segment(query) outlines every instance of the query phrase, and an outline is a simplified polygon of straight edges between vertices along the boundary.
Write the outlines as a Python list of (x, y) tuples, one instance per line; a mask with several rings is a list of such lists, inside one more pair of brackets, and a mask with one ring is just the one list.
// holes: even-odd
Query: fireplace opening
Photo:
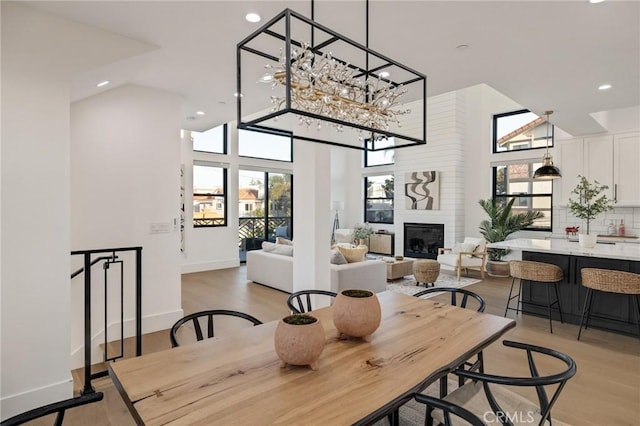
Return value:
[(438, 254), (438, 249), (444, 247), (444, 224), (404, 223), (404, 257), (419, 258), (436, 259)]

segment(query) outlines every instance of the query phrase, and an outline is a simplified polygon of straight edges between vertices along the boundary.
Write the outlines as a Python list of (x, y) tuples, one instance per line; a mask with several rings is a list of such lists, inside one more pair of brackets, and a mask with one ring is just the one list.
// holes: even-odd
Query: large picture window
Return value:
[(541, 211), (544, 216), (533, 223), (527, 230), (551, 231), (552, 227), (552, 180), (534, 180), (532, 176), (535, 170), (543, 164), (537, 162), (500, 165), (493, 168), (493, 193), (496, 200), (507, 203), (509, 199), (515, 198), (512, 211), (515, 213), (529, 211)]
[[(389, 138), (387, 139), (379, 140), (375, 142), (375, 148), (378, 149), (385, 147), (390, 147), (390, 149), (373, 151), (365, 150), (364, 153), (364, 161), (365, 167), (370, 167), (384, 165), (390, 165), (395, 163), (395, 159), (394, 138)], [(373, 144), (370, 139), (366, 141), (366, 143), (369, 149), (373, 149)]]
[(537, 149), (546, 147), (547, 139), (549, 137), (549, 147), (553, 146), (553, 126), (550, 126), (551, 130), (551, 134), (547, 137), (546, 121), (546, 117), (541, 117), (527, 110), (521, 110), (507, 113), (494, 115), (493, 120), (493, 153), (521, 150)]
[(227, 226), (227, 168), (210, 166), (203, 163), (199, 163), (193, 165), (193, 221), (194, 227), (206, 227)]
[(364, 181), (365, 189), (365, 221), (371, 223), (394, 223), (394, 175), (381, 175), (379, 176), (373, 176), (365, 177)]
[(292, 162), (292, 146), (293, 144), (291, 136), (283, 136), (244, 130), (239, 130), (238, 151), (239, 156), (289, 162)]
[(193, 142), (193, 150), (202, 152), (226, 154), (227, 152), (227, 124), (219, 126), (203, 132), (198, 132), (192, 131), (191, 135)]

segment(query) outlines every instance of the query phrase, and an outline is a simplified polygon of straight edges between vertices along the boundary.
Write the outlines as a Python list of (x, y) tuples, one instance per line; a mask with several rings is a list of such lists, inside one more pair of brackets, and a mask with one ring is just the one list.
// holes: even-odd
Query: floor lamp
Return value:
[(343, 209), (344, 207), (344, 203), (340, 201), (333, 201), (332, 204), (332, 210), (335, 210), (335, 214), (332, 227), (331, 242), (332, 245), (336, 243), (335, 232), (340, 228), (339, 219), (339, 211)]

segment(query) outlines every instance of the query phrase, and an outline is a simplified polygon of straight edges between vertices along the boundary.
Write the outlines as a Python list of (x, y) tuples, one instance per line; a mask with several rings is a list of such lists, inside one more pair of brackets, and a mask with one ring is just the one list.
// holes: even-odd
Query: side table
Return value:
[(395, 260), (392, 262), (386, 262), (387, 272), (387, 281), (401, 278), (407, 275), (413, 274), (413, 267), (414, 259), (408, 259), (406, 258), (402, 260)]

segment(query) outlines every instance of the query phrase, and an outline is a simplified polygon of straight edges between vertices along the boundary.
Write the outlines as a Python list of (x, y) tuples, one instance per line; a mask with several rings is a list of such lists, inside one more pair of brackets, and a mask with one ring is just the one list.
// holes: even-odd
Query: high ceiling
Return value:
[[(607, 131), (601, 126), (603, 111), (635, 111), (640, 102), (640, 1), (607, 1), (593, 5), (586, 0), (570, 1), (370, 1), (369, 47), (428, 76), (428, 97), (482, 83), (487, 84), (540, 116), (547, 109), (556, 110), (551, 121), (572, 136)], [(78, 100), (124, 84), (134, 84), (162, 89), (179, 94), (184, 98), (184, 128), (200, 131), (235, 119), (236, 63), (236, 44), (286, 7), (310, 17), (311, 1), (264, 1), (157, 1), (123, 2), (112, 1), (26, 2), (27, 6), (155, 46), (149, 52), (74, 76), (72, 83), (72, 100)], [(365, 0), (347, 1), (315, 0), (315, 21), (361, 43), (365, 44)], [(258, 25), (247, 22), (244, 17), (249, 12), (259, 13), (263, 19)], [(608, 91), (597, 90), (604, 82), (613, 85)], [(107, 87), (96, 88), (96, 82), (111, 80)], [(195, 111), (205, 111), (205, 116), (197, 116)]]

